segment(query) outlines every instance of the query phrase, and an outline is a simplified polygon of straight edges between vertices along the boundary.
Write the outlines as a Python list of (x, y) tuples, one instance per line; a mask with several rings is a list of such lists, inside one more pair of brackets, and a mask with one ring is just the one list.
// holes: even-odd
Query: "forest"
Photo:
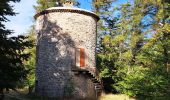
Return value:
[[(112, 6), (117, 1), (122, 1), (120, 0), (91, 0), (90, 4), (91, 6), (91, 10), (95, 13), (100, 17), (97, 27), (97, 46), (96, 50), (97, 58), (96, 65), (99, 75), (103, 82), (103, 92), (106, 94), (113, 94), (111, 95), (123, 94), (136, 99), (147, 100), (170, 100), (170, 0), (134, 0), (131, 2), (124, 3), (118, 6)], [(10, 3), (13, 2), (18, 4), (21, 0), (1, 0), (0, 3), (0, 100), (6, 100), (4, 98), (8, 92), (13, 91), (18, 91), (18, 89), (28, 89), (28, 95), (32, 95), (34, 93), (35, 81), (36, 57), (36, 39), (35, 22), (27, 31), (26, 29), (26, 34), (15, 36), (11, 35), (14, 33), (12, 29), (7, 29), (4, 23), (8, 22), (9, 20), (7, 16), (17, 16), (17, 14)], [(66, 0), (37, 0), (37, 4), (33, 6), (36, 13), (44, 10), (50, 7), (62, 6), (62, 3)], [(72, 0), (75, 7), (80, 7), (81, 3), (80, 0)], [(8, 100), (19, 100), (14, 98)], [(34, 99), (37, 100), (46, 100), (44, 99)], [(112, 98), (107, 100), (113, 100)], [(124, 98), (119, 100), (125, 100)]]

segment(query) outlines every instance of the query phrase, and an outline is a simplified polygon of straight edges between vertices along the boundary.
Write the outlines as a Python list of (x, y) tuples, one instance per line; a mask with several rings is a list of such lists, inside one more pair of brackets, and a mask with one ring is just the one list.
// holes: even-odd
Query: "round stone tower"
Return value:
[(62, 97), (85, 98), (95, 98), (98, 94), (99, 89), (100, 81), (97, 77), (96, 72), (96, 58), (95, 54), (96, 44), (96, 24), (99, 19), (97, 15), (92, 12), (85, 10), (77, 8), (71, 8), (69, 3), (64, 5), (69, 5), (69, 7), (53, 7), (45, 10), (35, 15), (36, 22), (37, 42), (37, 48), (36, 71), (36, 86), (35, 91), (38, 95), (43, 96), (54, 97), (58, 97), (62, 98)]

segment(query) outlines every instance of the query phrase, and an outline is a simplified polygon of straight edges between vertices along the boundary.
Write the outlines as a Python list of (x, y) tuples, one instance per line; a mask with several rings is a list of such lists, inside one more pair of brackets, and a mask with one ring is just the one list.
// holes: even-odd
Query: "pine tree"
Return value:
[(112, 48), (110, 44), (110, 36), (111, 36), (113, 32), (116, 27), (115, 28), (115, 23), (117, 19), (113, 15), (113, 9), (112, 5), (113, 1), (109, 0), (93, 0), (92, 2), (93, 6), (93, 10), (100, 18), (99, 22), (97, 28), (98, 26), (97, 49), (97, 67), (100, 73), (100, 77), (102, 77), (104, 88), (106, 93), (107, 92), (114, 92), (116, 91), (112, 88), (111, 88), (113, 83), (115, 82), (113, 78), (113, 77), (115, 74), (114, 69), (115, 71), (115, 65), (113, 57), (115, 57), (117, 56), (117, 52), (114, 51), (116, 50)]
[[(101, 19), (98, 28), (98, 33), (103, 35), (99, 36), (98, 58), (97, 67), (99, 66), (100, 74), (103, 78), (110, 77), (110, 79), (104, 82), (108, 87), (112, 91), (116, 90), (118, 92), (125, 93), (131, 96), (138, 95), (148, 95), (153, 96), (153, 94), (158, 95), (162, 95), (162, 93), (167, 93), (164, 90), (167, 86), (168, 79), (165, 70), (165, 65), (168, 70), (169, 60), (169, 38), (170, 40), (169, 31), (169, 5), (167, 1), (157, 0), (159, 1), (149, 0), (150, 1), (142, 0), (135, 0), (134, 5), (124, 4), (117, 8), (115, 10), (121, 14), (117, 17), (113, 16), (114, 12), (108, 11), (107, 10), (102, 14), (102, 9), (106, 6), (96, 6), (97, 8), (96, 10)], [(148, 20), (147, 17), (152, 18), (152, 20)], [(97, 4), (104, 5), (102, 3), (93, 3)], [(155, 75), (159, 73), (160, 76)], [(149, 84), (156, 84), (154, 85), (147, 85)], [(111, 6), (109, 9), (113, 9)], [(151, 90), (148, 88), (154, 88)], [(159, 92), (155, 91), (159, 89)]]
[[(12, 7), (9, 3), (12, 2), (18, 2), (21, 0), (4, 0), (0, 2), (0, 94), (3, 94), (3, 89), (5, 88), (9, 88), (14, 89), (19, 83), (23, 81), (24, 78), (26, 78), (27, 71), (23, 66), (23, 60), (27, 60), (27, 59), (29, 56), (29, 54), (23, 53), (24, 49), (32, 46), (32, 45), (31, 41), (27, 41), (27, 37), (23, 36), (14, 37), (10, 36), (13, 32), (12, 31), (5, 28), (4, 22), (8, 21), (7, 17), (5, 16), (14, 16), (15, 14)], [(2, 100), (3, 99), (3, 95), (1, 95)]]
[[(51, 7), (63, 6), (61, 5), (67, 0), (37, 0), (37, 5), (35, 6), (34, 7), (37, 13), (38, 12), (39, 12)], [(73, 2), (75, 6), (79, 6), (81, 4), (75, 0), (71, 0), (69, 1), (73, 1)]]
[[(117, 90), (121, 92), (121, 93), (125, 93), (131, 96), (142, 96), (140, 95), (149, 96), (161, 96), (167, 93), (166, 89), (168, 85), (169, 77), (168, 79), (168, 74), (164, 68), (168, 68), (169, 61), (169, 56), (168, 52), (170, 49), (168, 44), (170, 39), (169, 32), (169, 26), (168, 28), (169, 22), (169, 5), (167, 1), (159, 0), (148, 0), (150, 1), (142, 0), (135, 0), (130, 17), (130, 18), (127, 19), (131, 21), (128, 24), (124, 23), (120, 26), (122, 27), (123, 25), (123, 31), (128, 31), (128, 39), (126, 42), (129, 44), (126, 46), (127, 50), (123, 53), (122, 54), (122, 58), (118, 64), (118, 66), (123, 66), (118, 69), (118, 76), (122, 74), (121, 78), (122, 80), (118, 82), (118, 86)], [(149, 18), (153, 20), (149, 20), (146, 18)], [(164, 5), (167, 5), (165, 9)], [(125, 67), (127, 66), (128, 68)]]
[[(153, 1), (155, 0), (149, 0), (151, 1), (147, 2), (149, 4), (146, 4), (146, 0), (143, 4), (145, 5), (145, 9), (149, 9), (151, 6), (154, 11), (155, 9), (155, 12), (151, 13), (148, 12), (150, 11), (145, 12), (153, 18), (154, 22), (150, 24), (150, 27), (152, 27), (151, 32), (152, 30), (153, 34), (152, 38), (149, 39), (144, 49), (148, 49), (151, 45), (156, 48), (153, 50), (158, 53), (156, 54), (160, 54), (160, 57), (156, 57), (157, 61), (159, 60), (159, 63), (163, 65), (164, 65), (165, 69), (166, 67), (168, 72), (169, 70), (170, 64), (169, 66), (170, 60), (170, 52), (169, 54), (170, 48), (169, 42), (170, 40), (170, 2), (169, 4), (168, 0), (156, 0), (156, 2)], [(153, 58), (154, 56), (154, 54), (153, 53)], [(155, 55), (155, 56), (159, 56), (157, 55)]]
[[(38, 12), (39, 12), (46, 9), (50, 7), (54, 7), (57, 6), (56, 2), (57, 0), (37, 0), (37, 5), (35, 6), (34, 7), (37, 13)], [(59, 6), (61, 2), (59, 1), (61, 0), (58, 0), (59, 4)]]

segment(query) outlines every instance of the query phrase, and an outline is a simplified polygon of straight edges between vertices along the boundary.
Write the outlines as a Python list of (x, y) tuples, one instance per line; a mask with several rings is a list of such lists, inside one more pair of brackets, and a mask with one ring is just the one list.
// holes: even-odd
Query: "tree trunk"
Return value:
[(6, 88), (6, 93), (9, 93), (9, 88)]
[(168, 64), (169, 66), (169, 61), (167, 60), (169, 60), (168, 56), (168, 52), (167, 47), (166, 45), (163, 45), (163, 51), (164, 49), (163, 54), (165, 58), (164, 61), (164, 66), (166, 67), (167, 71), (168, 72), (169, 72), (169, 68)]
[(29, 86), (28, 89), (28, 91), (29, 89), (28, 94), (31, 94), (33, 91), (34, 86)]
[(4, 95), (3, 88), (0, 88), (0, 100), (4, 100)]

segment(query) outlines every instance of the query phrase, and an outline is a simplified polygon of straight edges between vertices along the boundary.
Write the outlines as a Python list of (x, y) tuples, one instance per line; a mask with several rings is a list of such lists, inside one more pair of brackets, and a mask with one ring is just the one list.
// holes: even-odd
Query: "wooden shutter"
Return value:
[(76, 66), (79, 67), (85, 67), (85, 52), (84, 48), (76, 48)]

